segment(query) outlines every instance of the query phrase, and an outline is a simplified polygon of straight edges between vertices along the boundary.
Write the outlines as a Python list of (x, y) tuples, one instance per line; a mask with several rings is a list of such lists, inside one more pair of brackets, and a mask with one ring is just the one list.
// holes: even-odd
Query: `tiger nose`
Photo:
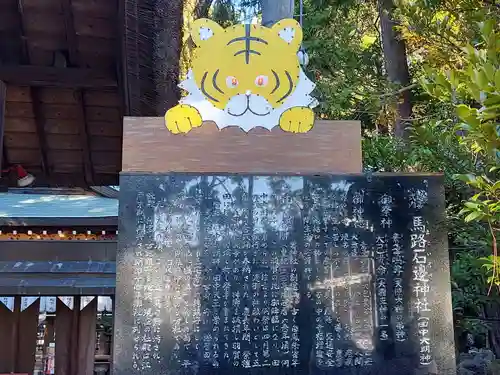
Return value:
[(245, 96), (251, 96), (252, 93), (251, 90), (247, 90), (245, 94), (247, 95)]

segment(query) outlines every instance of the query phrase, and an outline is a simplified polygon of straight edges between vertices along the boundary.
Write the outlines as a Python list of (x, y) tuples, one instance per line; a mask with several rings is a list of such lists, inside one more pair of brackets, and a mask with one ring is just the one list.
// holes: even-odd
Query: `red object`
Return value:
[(35, 177), (31, 174), (26, 171), (21, 165), (16, 165), (4, 170), (2, 170), (3, 173), (7, 173), (13, 171), (17, 174), (16, 175), (17, 183), (18, 187), (25, 187), (29, 186), (35, 181)]

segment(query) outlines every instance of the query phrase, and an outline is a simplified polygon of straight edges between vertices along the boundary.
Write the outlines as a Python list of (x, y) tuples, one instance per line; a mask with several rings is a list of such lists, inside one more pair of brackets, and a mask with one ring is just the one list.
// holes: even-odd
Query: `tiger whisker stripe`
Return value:
[(201, 83), (201, 90), (204, 95), (208, 98), (216, 102), (219, 102), (219, 100), (218, 100), (212, 96), (206, 91), (205, 87), (205, 83), (208, 73), (209, 72), (205, 72), (202, 78)]
[(257, 37), (250, 37), (252, 36), (246, 37), (246, 36), (244, 37), (239, 37), (231, 40), (226, 44), (228, 45), (240, 41), (244, 41), (246, 42), (247, 40), (265, 44), (267, 45), (269, 43), (265, 40)]
[(223, 92), (219, 87), (217, 83), (217, 77), (219, 73), (219, 71), (221, 70), (217, 69), (213, 76), (212, 81), (213, 85), (216, 90), (222, 94), (224, 94), (224, 90)]
[(276, 81), (276, 85), (275, 87), (270, 94), (271, 94), (271, 95), (275, 93), (280, 86), (280, 80), (278, 75), (273, 69), (272, 72), (274, 76)]
[(247, 63), (248, 65), (249, 55), (250, 54), (261, 55), (261, 53), (257, 51), (253, 50), (242, 50), (235, 53), (234, 56), (237, 56), (241, 54), (246, 54)]
[(287, 98), (291, 93), (293, 88), (293, 83), (292, 78), (289, 72), (287, 71), (285, 71), (285, 73), (288, 79), (289, 83), (289, 88), (287, 92), (283, 97), (278, 100), (278, 102), (280, 102)]

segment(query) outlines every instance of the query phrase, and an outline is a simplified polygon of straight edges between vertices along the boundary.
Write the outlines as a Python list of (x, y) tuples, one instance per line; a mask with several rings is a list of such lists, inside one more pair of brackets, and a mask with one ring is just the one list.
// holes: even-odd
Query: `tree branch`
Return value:
[(419, 85), (415, 83), (408, 86), (406, 86), (394, 92), (388, 93), (386, 93), (379, 96), (382, 98), (387, 97), (400, 95), (401, 94), (418, 86)]
[(496, 2), (489, 0), (481, 0), (481, 2), (489, 5), (492, 6), (499, 8), (500, 8), (500, 4), (496, 3)]

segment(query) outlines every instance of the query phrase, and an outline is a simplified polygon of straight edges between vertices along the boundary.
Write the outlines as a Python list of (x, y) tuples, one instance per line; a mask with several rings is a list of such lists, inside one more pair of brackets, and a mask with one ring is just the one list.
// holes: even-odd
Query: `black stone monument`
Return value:
[(151, 174), (121, 174), (120, 216), (115, 323), (114, 375), (272, 374), (393, 375), (442, 374), (455, 374), (454, 343), (446, 230), (443, 225), (444, 196), (441, 175), (278, 176)]

